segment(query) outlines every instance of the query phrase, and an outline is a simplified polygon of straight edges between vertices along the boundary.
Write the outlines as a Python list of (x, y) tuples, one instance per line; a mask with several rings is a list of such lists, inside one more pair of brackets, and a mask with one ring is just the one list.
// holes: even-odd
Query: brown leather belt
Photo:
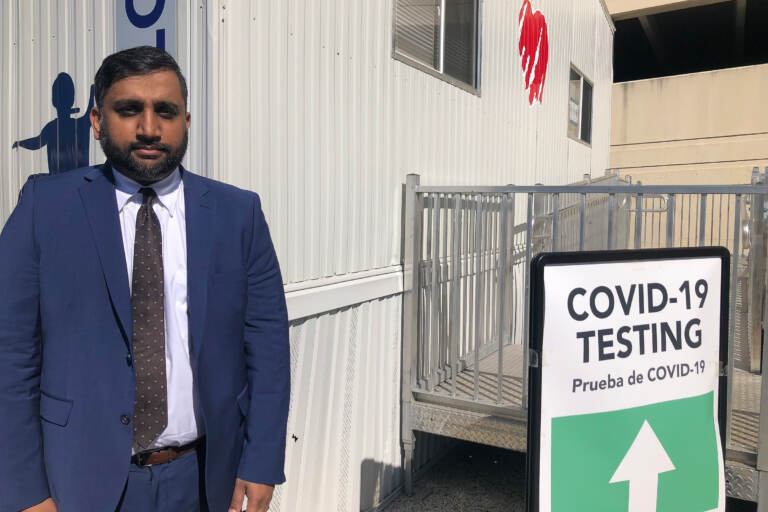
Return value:
[(171, 446), (166, 448), (134, 454), (131, 458), (131, 463), (140, 466), (149, 466), (166, 463), (178, 458), (190, 452), (195, 451), (200, 441), (196, 440), (188, 444), (176, 447)]

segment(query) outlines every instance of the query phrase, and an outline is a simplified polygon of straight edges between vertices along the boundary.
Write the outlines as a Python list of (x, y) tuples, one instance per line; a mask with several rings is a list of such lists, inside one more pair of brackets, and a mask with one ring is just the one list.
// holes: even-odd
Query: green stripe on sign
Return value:
[[(638, 498), (637, 490), (658, 486), (657, 498), (649, 497), (652, 493), (643, 493), (646, 500), (657, 499), (657, 512), (699, 512), (716, 508), (718, 504), (718, 442), (716, 434), (713, 403), (714, 393), (612, 412), (561, 417), (552, 419), (552, 512), (595, 511), (627, 511), (630, 498), (630, 484), (636, 489), (634, 500)], [(660, 465), (642, 459), (657, 453)], [(646, 421), (651, 428), (644, 427)]]

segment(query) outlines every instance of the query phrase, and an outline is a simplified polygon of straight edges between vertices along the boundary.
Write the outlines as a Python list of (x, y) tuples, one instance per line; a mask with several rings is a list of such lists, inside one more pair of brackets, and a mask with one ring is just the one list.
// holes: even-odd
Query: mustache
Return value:
[(168, 154), (171, 150), (171, 147), (165, 144), (159, 143), (149, 143), (135, 142), (130, 145), (130, 150), (137, 150), (141, 149), (162, 151)]

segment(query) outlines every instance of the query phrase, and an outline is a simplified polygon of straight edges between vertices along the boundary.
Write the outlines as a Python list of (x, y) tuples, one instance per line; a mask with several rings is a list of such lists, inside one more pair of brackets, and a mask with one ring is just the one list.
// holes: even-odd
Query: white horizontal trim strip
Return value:
[(311, 316), (315, 316), (340, 308), (396, 294), (403, 293), (403, 276), (402, 267), (398, 265), (380, 269), (291, 284), (285, 286), (288, 315), (290, 321)]
[(351, 281), (355, 280), (359, 280), (390, 273), (402, 272), (402, 265), (390, 265), (392, 266), (378, 268), (369, 270), (339, 275), (317, 279), (313, 279), (287, 284), (284, 287), (286, 294), (305, 289), (325, 287), (332, 284)]

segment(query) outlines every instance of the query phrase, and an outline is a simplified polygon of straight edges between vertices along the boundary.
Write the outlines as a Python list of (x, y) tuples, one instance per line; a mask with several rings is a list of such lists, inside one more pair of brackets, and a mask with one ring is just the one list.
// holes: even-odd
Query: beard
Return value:
[[(157, 142), (143, 142), (139, 141), (129, 144), (127, 148), (120, 147), (110, 137), (108, 127), (102, 118), (102, 124), (99, 133), (99, 141), (102, 149), (110, 164), (127, 177), (143, 185), (154, 183), (166, 177), (180, 165), (188, 146), (188, 130), (185, 130), (181, 143), (175, 148), (171, 146)], [(133, 150), (148, 147), (165, 152), (165, 158), (161, 158), (154, 162), (143, 163), (137, 160), (132, 154)]]

